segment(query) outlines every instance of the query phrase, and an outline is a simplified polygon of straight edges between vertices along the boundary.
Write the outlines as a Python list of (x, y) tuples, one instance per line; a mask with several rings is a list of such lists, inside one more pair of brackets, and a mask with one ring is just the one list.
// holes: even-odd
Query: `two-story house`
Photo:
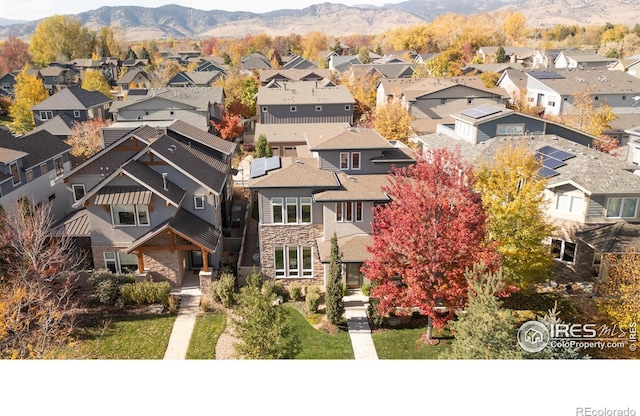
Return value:
[(172, 120), (176, 119), (181, 120), (202, 130), (208, 132), (212, 131), (211, 121), (220, 118), (220, 108), (224, 106), (224, 90), (219, 87), (175, 88), (166, 87), (155, 89), (143, 89), (131, 90), (122, 101), (113, 102), (109, 110), (112, 114), (114, 121), (131, 121), (140, 120), (149, 121)]
[(585, 69), (589, 68), (594, 69), (605, 69), (616, 62), (616, 58), (607, 58), (599, 55), (592, 51), (583, 51), (573, 49), (575, 50), (564, 50), (558, 53), (554, 61), (554, 67), (557, 69)]
[(177, 74), (168, 81), (167, 86), (170, 87), (212, 87), (215, 82), (224, 74), (220, 71), (182, 71)]
[(96, 268), (107, 268), (113, 271), (127, 271), (180, 285), (187, 274), (195, 272), (210, 273), (212, 268), (218, 270), (223, 248), (222, 228), (229, 226), (231, 206), (231, 159), (235, 150), (235, 144), (221, 139), (181, 121), (177, 120), (164, 128), (142, 125), (118, 139), (67, 174), (64, 179), (74, 199), (73, 208), (85, 208), (90, 232), (93, 263)]
[(144, 70), (136, 68), (128, 71), (119, 79), (115, 82), (118, 89), (116, 96), (121, 99), (127, 94), (130, 89), (146, 89), (151, 87), (151, 81), (148, 75)]
[(331, 75), (331, 71), (327, 69), (266, 69), (259, 72), (260, 85), (265, 86), (272, 81), (282, 82), (285, 81), (322, 81), (325, 79), (330, 79)]
[(55, 116), (65, 114), (78, 122), (82, 122), (97, 118), (104, 120), (108, 119), (108, 112), (112, 99), (97, 91), (89, 91), (85, 90), (80, 87), (70, 87), (63, 89), (41, 102), (31, 108), (34, 116), (36, 126), (38, 126), (55, 117)]
[(68, 192), (61, 178), (71, 169), (70, 154), (71, 147), (46, 131), (32, 132), (19, 138), (15, 137), (5, 130), (0, 129), (0, 205), (5, 211), (17, 205), (22, 197), (26, 196), (32, 204), (50, 204), (52, 219), (55, 221), (63, 217), (70, 205)]
[(594, 267), (598, 267), (602, 252), (594, 251), (595, 243), (580, 232), (604, 225), (622, 222), (634, 223), (640, 221), (638, 202), (640, 198), (640, 176), (633, 174), (637, 167), (621, 159), (593, 149), (594, 137), (553, 122), (501, 108), (484, 106), (468, 110), (456, 115), (454, 125), (440, 125), (437, 133), (419, 137), (423, 150), (444, 147), (457, 147), (468, 161), (473, 162), (481, 158), (490, 159), (498, 147), (509, 140), (526, 145), (543, 162), (539, 175), (547, 180), (545, 194), (547, 205), (546, 212), (555, 229), (548, 242), (556, 261), (556, 270), (558, 274), (571, 279), (587, 279), (594, 276)]
[(306, 135), (306, 146), (298, 148), (298, 157), (275, 157), (268, 159), (258, 159), (253, 163), (249, 187), (256, 192), (259, 215), (259, 237), (261, 268), (266, 276), (287, 282), (300, 280), (324, 286), (326, 282), (326, 269), (329, 263), (330, 241), (335, 231), (342, 254), (343, 278), (349, 288), (358, 288), (367, 281), (360, 271), (361, 263), (370, 256), (365, 247), (370, 243), (373, 208), (376, 204), (389, 202), (389, 198), (381, 188), (388, 183), (388, 173), (393, 166), (405, 166), (415, 162), (411, 149), (389, 142), (372, 129), (343, 128), (341, 132), (329, 134), (322, 132)]

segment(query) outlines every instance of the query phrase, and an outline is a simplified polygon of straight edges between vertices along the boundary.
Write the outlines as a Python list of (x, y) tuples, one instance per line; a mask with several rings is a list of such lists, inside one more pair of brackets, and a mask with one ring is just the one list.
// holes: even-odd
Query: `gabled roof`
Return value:
[(269, 143), (306, 143), (307, 137), (328, 137), (336, 135), (344, 130), (347, 124), (343, 123), (295, 123), (269, 124), (257, 123), (255, 129), (255, 137), (259, 137), (264, 134)]
[(73, 125), (76, 120), (68, 114), (64, 113), (58, 115), (33, 129), (32, 132), (36, 132), (38, 131), (45, 130), (56, 136), (69, 136), (71, 129)]
[(175, 75), (168, 83), (168, 85), (181, 84), (187, 84), (191, 86), (204, 86), (213, 82), (221, 73), (220, 71), (202, 71), (188, 72), (184, 71)]
[(167, 87), (156, 89), (140, 90), (145, 95), (134, 95), (128, 94), (124, 101), (116, 101), (111, 105), (110, 112), (117, 112), (122, 109), (141, 102), (156, 99), (164, 99), (188, 105), (198, 111), (208, 111), (211, 104), (216, 103), (222, 103), (224, 99), (224, 90), (220, 87), (200, 87), (194, 88), (172, 87)]
[[(477, 90), (483, 95), (488, 94), (495, 97), (506, 97), (508, 95), (504, 89), (499, 87), (491, 88), (486, 88), (478, 76), (462, 76), (460, 77), (447, 77), (425, 78), (408, 85), (402, 89), (402, 93), (406, 100), (410, 102), (437, 92), (450, 89), (459, 86), (467, 87), (470, 91)], [(472, 96), (465, 94), (463, 97)]]
[(261, 70), (259, 75), (260, 77), (260, 82), (264, 84), (274, 79), (281, 80), (281, 79), (295, 81), (305, 80), (305, 78), (329, 79), (331, 76), (331, 71), (328, 69), (319, 69), (271, 69)]
[(180, 120), (175, 120), (168, 128), (173, 131), (197, 141), (228, 156), (234, 155), (237, 146), (234, 142), (226, 140), (212, 134), (206, 132), (200, 129)]
[(334, 86), (323, 86), (319, 82), (309, 81), (300, 81), (298, 82), (283, 82), (277, 83), (281, 88), (275, 88), (259, 87), (257, 95), (257, 105), (264, 105), (325, 104), (352, 104), (356, 102), (346, 86), (342, 85)]
[(137, 76), (141, 76), (145, 78), (149, 81), (149, 77), (147, 73), (143, 70), (139, 69), (134, 69), (127, 71), (117, 82), (116, 80), (116, 84), (121, 85), (125, 84), (123, 85), (130, 84)]
[(229, 173), (229, 169), (228, 165), (194, 147), (188, 145), (164, 135), (155, 141), (149, 146), (149, 150), (177, 169), (212, 191), (221, 194), (224, 188)]
[(67, 70), (68, 69), (57, 66), (46, 66), (48, 67), (40, 68), (39, 70), (40, 74), (44, 77), (56, 77), (67, 71)]
[(307, 143), (310, 151), (327, 150), (346, 150), (369, 149), (388, 149), (394, 146), (376, 131), (368, 128), (360, 128), (348, 127), (330, 136), (324, 134), (313, 136), (307, 135)]
[(97, 91), (88, 91), (76, 86), (72, 86), (59, 91), (50, 97), (30, 108), (35, 111), (40, 110), (85, 110), (93, 107), (112, 102), (110, 98)]
[(163, 178), (163, 175), (138, 160), (131, 160), (122, 165), (122, 171), (131, 178), (175, 206), (178, 208), (187, 192), (174, 183), (168, 176)]
[(213, 253), (217, 250), (220, 239), (220, 232), (216, 227), (199, 217), (180, 207), (174, 216), (164, 222), (130, 244), (126, 251), (130, 253), (137, 248), (142, 246), (155, 237), (161, 235), (169, 229), (181, 237), (199, 246), (204, 248), (209, 252)]
[(357, 74), (361, 71), (368, 73), (377, 73), (386, 78), (406, 78), (411, 77), (417, 64), (401, 62), (399, 63), (375, 64), (374, 63), (366, 64), (352, 64), (349, 70)]
[(343, 172), (338, 172), (336, 175), (340, 184), (339, 188), (324, 191), (314, 194), (313, 199), (318, 202), (355, 201), (388, 201), (391, 199), (382, 191), (382, 187), (389, 185), (388, 174), (380, 174), (348, 175)]
[(19, 138), (8, 135), (11, 137), (3, 137), (0, 142), (0, 146), (7, 149), (11, 149), (26, 153), (23, 159), (22, 169), (26, 170), (39, 165), (43, 162), (69, 151), (72, 147), (67, 144), (44, 129), (43, 131), (32, 132)]
[[(632, 94), (640, 93), (640, 79), (637, 78), (623, 71), (610, 71), (603, 68), (594, 70), (590, 69), (578, 70), (566, 70), (546, 71), (526, 72), (527, 75), (534, 78), (562, 96), (571, 96), (589, 89), (592, 95), (621, 94), (627, 93)], [(547, 79), (552, 76), (554, 79)]]
[(247, 69), (268, 69), (272, 68), (270, 63), (268, 59), (263, 55), (259, 53), (253, 53), (240, 59), (242, 68)]
[(338, 188), (340, 185), (335, 174), (331, 171), (317, 169), (318, 162), (315, 158), (295, 159), (286, 157), (281, 159), (281, 168), (268, 171), (266, 175), (255, 178), (249, 179), (249, 187), (257, 189), (262, 188)]
[(317, 68), (316, 64), (300, 56), (296, 55), (286, 62), (283, 66), (284, 69), (292, 69), (296, 68), (303, 69), (312, 69)]

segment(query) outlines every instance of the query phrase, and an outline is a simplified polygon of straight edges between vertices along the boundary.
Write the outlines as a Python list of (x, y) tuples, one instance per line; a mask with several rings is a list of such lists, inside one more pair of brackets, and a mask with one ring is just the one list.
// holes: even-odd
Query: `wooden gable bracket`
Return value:
[(150, 204), (147, 204), (147, 208), (149, 212), (153, 212), (153, 208), (152, 204), (148, 203)]
[(168, 230), (167, 233), (168, 233), (169, 243), (169, 247), (170, 251), (174, 251), (174, 247), (175, 243), (174, 238), (174, 234), (172, 230)]
[(63, 180), (63, 184), (64, 182), (65, 184), (69, 182), (69, 178), (67, 177), (66, 176)]
[(110, 211), (109, 205), (104, 205), (104, 203), (102, 206), (104, 211), (106, 212), (104, 213), (109, 213)]
[(89, 201), (87, 200), (86, 199), (83, 203), (83, 207), (85, 208), (89, 205)]

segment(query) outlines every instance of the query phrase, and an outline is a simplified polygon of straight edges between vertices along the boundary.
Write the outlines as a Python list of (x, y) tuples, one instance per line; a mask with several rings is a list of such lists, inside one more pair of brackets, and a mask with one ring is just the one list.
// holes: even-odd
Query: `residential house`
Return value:
[(564, 50), (559, 53), (554, 61), (554, 67), (557, 69), (605, 69), (616, 62), (616, 58), (606, 58), (601, 56), (594, 52), (576, 50), (564, 51)]
[(381, 190), (388, 182), (388, 174), (392, 166), (407, 166), (415, 161), (411, 150), (402, 146), (398, 147), (370, 129), (343, 128), (340, 132), (328, 134), (320, 132), (306, 135), (306, 147), (299, 149), (297, 157), (278, 157), (254, 160), (249, 187), (256, 192), (259, 215), (259, 237), (261, 270), (268, 277), (286, 282), (301, 281), (325, 286), (331, 239), (335, 232), (342, 255), (343, 278), (348, 288), (358, 288), (368, 281), (360, 270), (363, 262), (370, 256), (365, 247), (371, 243), (371, 225), (374, 205), (388, 203), (389, 197)]
[(624, 59), (620, 59), (613, 64), (610, 68), (612, 70), (617, 70), (626, 72), (631, 75), (637, 78), (640, 78), (640, 54), (637, 54)]
[(289, 69), (294, 69), (309, 70), (318, 69), (318, 66), (314, 63), (300, 56), (295, 54), (287, 55), (281, 57), (282, 63), (282, 68), (286, 70)]
[(141, 69), (136, 68), (128, 71), (119, 79), (115, 82), (118, 89), (116, 96), (120, 99), (126, 95), (130, 89), (146, 89), (151, 88), (151, 81), (148, 75), (145, 71)]
[(168, 81), (167, 86), (170, 87), (187, 87), (191, 88), (198, 87), (213, 87), (215, 82), (224, 74), (219, 71), (214, 71), (181, 71)]
[(138, 70), (142, 69), (148, 65), (149, 65), (149, 59), (129, 59), (127, 60), (123, 60), (121, 63), (121, 67), (130, 70), (138, 69)]
[(116, 272), (135, 272), (142, 278), (167, 281), (179, 286), (188, 274), (200, 272), (201, 276), (210, 276), (212, 270), (219, 269), (224, 244), (223, 229), (229, 226), (232, 200), (231, 183), (231, 159), (235, 151), (235, 144), (218, 138), (184, 122), (177, 120), (164, 128), (152, 127), (144, 124), (114, 141), (98, 153), (66, 174), (64, 179), (74, 199), (73, 209), (85, 208), (90, 234), (93, 263), (96, 268), (106, 268)]
[(263, 55), (257, 52), (255, 52), (247, 56), (241, 57), (240, 68), (246, 72), (251, 72), (259, 70), (268, 69), (272, 68), (270, 60)]
[[(330, 69), (335, 73), (341, 73), (347, 70), (353, 65), (360, 65), (364, 63), (359, 59), (358, 55), (332, 55), (329, 57), (328, 68)], [(369, 51), (369, 61), (371, 62), (376, 60), (382, 58), (382, 56)]]
[(16, 138), (7, 131), (0, 129), (0, 205), (6, 211), (15, 208), (23, 196), (27, 197), (32, 204), (50, 204), (52, 219), (56, 221), (64, 216), (70, 205), (67, 188), (62, 181), (63, 176), (71, 169), (70, 152), (71, 147), (46, 131), (38, 131)]
[[(502, 46), (505, 52), (506, 62), (521, 64), (526, 67), (530, 67), (532, 63), (536, 50), (530, 47), (522, 47)], [(501, 46), (481, 46), (476, 53), (481, 58), (483, 63), (495, 63), (495, 56), (496, 50)]]
[(165, 87), (156, 89), (143, 89), (131, 90), (124, 100), (114, 102), (109, 110), (113, 116), (113, 121), (129, 121), (142, 120), (152, 122), (177, 119), (181, 120), (202, 130), (208, 132), (212, 131), (211, 121), (220, 118), (220, 108), (224, 106), (224, 92), (222, 88), (218, 87), (178, 88)]
[(424, 64), (436, 56), (437, 56), (437, 53), (427, 53), (417, 54), (414, 60), (415, 63), (420, 64)]
[(350, 124), (353, 120), (353, 113), (355, 101), (345, 85), (335, 85), (327, 80), (315, 82), (281, 82), (273, 81), (267, 85), (259, 87), (257, 95), (257, 110), (260, 124), (317, 123), (339, 123)]
[(435, 131), (436, 125), (444, 119), (467, 108), (483, 104), (504, 105), (504, 101), (509, 95), (501, 88), (487, 88), (478, 77), (448, 77), (426, 78), (407, 82), (395, 79), (381, 80), (377, 90), (377, 105), (383, 105), (394, 95), (400, 97), (410, 112), (413, 118), (411, 125), (415, 132), (422, 133)]
[(58, 115), (65, 114), (71, 117), (76, 121), (81, 122), (96, 118), (104, 120), (108, 119), (108, 112), (112, 99), (97, 91), (88, 91), (75, 86), (62, 89), (43, 101), (37, 104), (31, 108), (34, 115), (35, 125), (38, 126)]
[(522, 64), (518, 63), (496, 63), (482, 64), (468, 63), (462, 70), (462, 74), (468, 76), (475, 75), (479, 75), (483, 73), (489, 72), (493, 72), (501, 74), (507, 70), (524, 70), (525, 68)]
[(54, 94), (62, 89), (72, 85), (75, 80), (75, 73), (70, 69), (54, 65), (53, 65), (38, 69), (41, 75), (42, 75), (45, 88), (49, 91), (49, 94)]
[(74, 124), (77, 120), (68, 114), (65, 113), (54, 116), (52, 119), (46, 121), (33, 129), (31, 132), (36, 132), (40, 131), (45, 130), (50, 133), (54, 136), (61, 140), (67, 140), (70, 135)]
[(228, 69), (228, 65), (225, 65), (211, 58), (204, 58), (200, 57), (200, 62), (194, 71), (198, 72), (211, 71), (215, 71), (224, 72)]
[[(583, 70), (547, 71), (534, 71), (526, 72), (527, 77), (526, 88), (528, 102), (532, 105), (542, 106), (545, 114), (556, 116), (566, 114), (572, 111), (572, 103), (576, 94), (588, 91), (595, 104), (604, 103), (611, 107), (612, 112), (616, 114), (632, 113), (636, 111), (633, 97), (640, 95), (640, 80), (622, 71), (611, 71), (606, 69)], [(502, 85), (499, 81), (498, 85)]]
[(260, 83), (263, 87), (272, 81), (321, 81), (331, 78), (331, 71), (328, 69), (266, 69), (260, 71), (259, 75), (260, 79)]
[(255, 137), (265, 136), (274, 156), (295, 157), (298, 153), (298, 148), (306, 145), (307, 136), (318, 136), (323, 134), (327, 136), (334, 135), (344, 130), (349, 124), (342, 122), (336, 123), (265, 123), (257, 123), (255, 129)]
[(383, 78), (411, 78), (417, 65), (413, 63), (407, 63), (403, 61), (398, 62), (382, 63), (359, 64), (353, 63), (349, 68), (342, 71), (343, 76), (364, 76), (364, 74), (371, 74)]
[(479, 159), (491, 159), (499, 146), (510, 140), (528, 146), (542, 161), (540, 175), (547, 179), (545, 199), (548, 203), (546, 213), (557, 230), (548, 239), (550, 249), (556, 260), (556, 275), (575, 281), (592, 278), (597, 270), (602, 253), (595, 252), (593, 242), (579, 232), (604, 225), (622, 222), (640, 222), (638, 203), (640, 199), (640, 176), (633, 173), (637, 166), (618, 158), (596, 150), (591, 147), (596, 138), (565, 126), (540, 118), (519, 113), (503, 108), (483, 106), (466, 110), (454, 116), (455, 124), (439, 126), (437, 133), (419, 137), (423, 152), (440, 147), (457, 147), (467, 161), (474, 163)]
[(16, 81), (15, 79), (19, 72), (20, 71), (13, 71), (0, 76), (0, 92), (4, 95), (13, 98), (14, 96), (14, 90)]
[(560, 52), (575, 52), (580, 50), (576, 48), (568, 48), (566, 49), (540, 49), (536, 50), (532, 61), (531, 70), (546, 70), (551, 69), (555, 67), (554, 63)]
[(500, 77), (496, 83), (497, 86), (504, 89), (510, 97), (510, 102), (512, 103), (520, 97), (521, 93), (526, 91), (528, 77), (524, 71), (512, 69), (507, 69), (501, 73)]

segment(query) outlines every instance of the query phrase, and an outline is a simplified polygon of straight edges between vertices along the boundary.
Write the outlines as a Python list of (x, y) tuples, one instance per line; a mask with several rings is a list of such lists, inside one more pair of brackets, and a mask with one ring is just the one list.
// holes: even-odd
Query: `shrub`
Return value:
[(262, 287), (262, 293), (266, 296), (272, 296), (270, 295), (278, 296), (282, 296), (283, 290), (282, 285), (274, 280), (275, 279), (268, 279), (263, 282)]
[(361, 293), (365, 296), (369, 296), (370, 294), (371, 286), (368, 282), (367, 284), (363, 284), (361, 288)]
[(142, 305), (160, 303), (166, 306), (169, 304), (169, 295), (171, 291), (171, 285), (167, 282), (138, 282), (136, 283), (130, 283), (126, 284), (121, 287), (121, 295), (124, 302), (130, 304)]
[(220, 283), (220, 281), (213, 281), (210, 286), (209, 295), (212, 301), (220, 303), (222, 301), (221, 300), (219, 296), (220, 287), (219, 289)]
[(306, 296), (307, 296), (311, 293), (315, 293), (319, 295), (321, 291), (319, 286), (315, 285), (309, 285), (305, 287)]
[(306, 296), (306, 307), (309, 313), (318, 313), (318, 311), (320, 300), (320, 294), (315, 292), (308, 292)]
[(299, 301), (303, 299), (302, 290), (302, 285), (298, 282), (293, 282), (288, 286), (288, 290), (289, 296), (293, 301)]
[[(168, 301), (168, 308), (170, 313), (172, 314), (177, 313), (179, 306), (180, 302), (180, 298), (178, 296), (174, 295), (170, 295)], [(208, 298), (206, 296), (202, 298)]]
[(115, 305), (121, 297), (121, 286), (135, 282), (133, 275), (129, 274), (113, 273), (109, 270), (105, 269), (98, 269), (100, 270), (95, 270), (87, 280), (99, 302), (104, 305)]
[(235, 288), (235, 275), (226, 272), (222, 274), (218, 283), (216, 286), (217, 291), (217, 295), (221, 302), (223, 306), (228, 308), (232, 306), (233, 304)]
[(384, 322), (384, 316), (378, 314), (376, 306), (379, 301), (374, 298), (370, 298), (369, 301), (368, 311), (368, 315), (369, 321), (375, 325), (375, 326), (379, 327), (383, 326)]
[(323, 314), (313, 313), (307, 316), (307, 320), (311, 325), (315, 325), (321, 322), (322, 320)]
[(262, 278), (262, 273), (254, 266), (252, 269), (252, 273), (247, 278), (247, 285), (252, 286), (254, 286), (261, 289), (263, 281)]

